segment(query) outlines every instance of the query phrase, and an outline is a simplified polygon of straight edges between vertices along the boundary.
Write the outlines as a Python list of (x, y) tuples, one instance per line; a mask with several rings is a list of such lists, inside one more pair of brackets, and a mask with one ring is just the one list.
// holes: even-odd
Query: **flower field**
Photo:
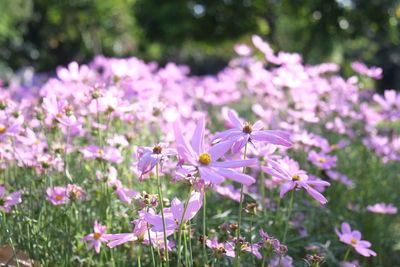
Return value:
[(66, 67), (59, 67), (52, 76), (37, 74), (27, 82), (13, 82), (1, 85), (0, 104), (0, 264), (15, 266), (328, 266), (400, 266), (400, 220), (397, 209), (400, 205), (400, 94), (388, 89), (381, 95), (373, 87), (373, 80), (382, 78), (382, 69), (357, 62), (352, 63), (353, 75), (345, 78), (337, 64), (303, 65), (301, 55), (274, 51), (259, 36), (252, 36), (252, 46), (235, 45), (237, 57), (231, 60), (228, 67), (215, 75), (192, 76), (188, 67), (169, 63), (163, 67), (133, 57), (124, 59), (97, 56), (90, 64), (83, 65), (73, 62)]

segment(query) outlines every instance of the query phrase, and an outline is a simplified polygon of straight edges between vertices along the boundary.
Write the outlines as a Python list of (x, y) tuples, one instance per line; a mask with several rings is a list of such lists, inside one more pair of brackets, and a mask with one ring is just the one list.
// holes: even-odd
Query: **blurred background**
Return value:
[(0, 78), (6, 80), (14, 72), (29, 66), (39, 72), (54, 72), (57, 65), (65, 65), (74, 60), (80, 63), (88, 63), (97, 53), (112, 57), (125, 57), (136, 56), (148, 61), (157, 61), (161, 66), (169, 61), (190, 65), (193, 74), (200, 75), (214, 73), (223, 68), (234, 55), (232, 47), (236, 43), (250, 43), (252, 34), (258, 34), (276, 50), (302, 53), (305, 63), (318, 63), (329, 61), (341, 64), (345, 75), (350, 71), (349, 64), (354, 61), (362, 61), (369, 65), (374, 65), (384, 68), (384, 78), (379, 81), (378, 88), (400, 88), (400, 2), (393, 0), (310, 0), (306, 1), (276, 0), (106, 0), (0, 0)]

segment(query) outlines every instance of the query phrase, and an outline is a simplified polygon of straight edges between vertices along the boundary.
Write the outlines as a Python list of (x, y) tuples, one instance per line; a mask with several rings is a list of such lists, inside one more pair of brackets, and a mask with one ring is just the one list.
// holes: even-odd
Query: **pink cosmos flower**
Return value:
[(243, 148), (248, 142), (254, 141), (264, 141), (268, 143), (288, 147), (292, 145), (290, 141), (289, 134), (285, 132), (281, 131), (271, 130), (260, 130), (264, 127), (262, 122), (259, 119), (253, 126), (247, 123), (243, 123), (234, 110), (230, 109), (229, 108), (228, 113), (229, 122), (235, 126), (228, 130), (218, 133), (214, 135), (213, 140), (222, 140), (220, 141), (230, 140), (234, 142), (233, 146), (232, 151), (235, 154)]
[(259, 232), (262, 238), (262, 241), (259, 243), (263, 246), (265, 245), (273, 249), (274, 252), (279, 255), (283, 255), (283, 254), (287, 253), (288, 249), (285, 245), (281, 244), (279, 240), (275, 238), (270, 236), (265, 232), (263, 230), (262, 228)]
[(21, 196), (24, 192), (25, 191), (21, 190), (15, 192), (8, 195), (5, 194), (5, 186), (6, 185), (2, 184), (0, 186), (0, 210), (5, 210), (6, 214), (7, 213), (11, 212), (11, 207), (22, 202)]
[(257, 160), (241, 160), (221, 162), (222, 161), (216, 161), (221, 158), (231, 147), (232, 143), (230, 140), (218, 143), (219, 144), (213, 146), (206, 151), (204, 148), (204, 142), (205, 120), (203, 116), (199, 121), (197, 125), (190, 143), (183, 137), (180, 126), (178, 122), (174, 122), (174, 128), (178, 154), (184, 160), (197, 168), (200, 174), (201, 178), (208, 182), (215, 184), (220, 184), (227, 178), (242, 184), (247, 185), (253, 184), (256, 180), (254, 178), (248, 175), (234, 171), (232, 168), (238, 168), (257, 164)]
[(87, 235), (83, 238), (82, 237), (81, 241), (91, 241), (91, 242), (88, 248), (89, 250), (93, 248), (93, 246), (97, 254), (98, 253), (100, 252), (101, 243), (110, 241), (109, 240), (108, 237), (110, 235), (105, 234), (107, 230), (106, 226), (99, 224), (97, 220), (95, 220), (94, 225), (94, 233)]
[(111, 162), (120, 163), (123, 159), (120, 152), (117, 148), (115, 148), (108, 146), (102, 148), (94, 145), (90, 145), (83, 148), (80, 151), (85, 159), (102, 159)]
[(150, 147), (142, 147), (138, 148), (138, 152), (137, 150), (139, 160), (138, 165), (138, 169), (141, 174), (139, 178), (141, 182), (143, 178), (143, 175), (149, 172), (166, 156), (172, 156), (177, 154), (175, 149), (166, 148), (168, 144), (164, 143), (160, 143), (152, 148)]
[(46, 200), (50, 201), (53, 205), (59, 205), (66, 204), (68, 200), (67, 194), (67, 190), (64, 187), (56, 186), (57, 187), (49, 188), (46, 191), (47, 195)]
[(376, 256), (377, 254), (373, 251), (368, 248), (371, 247), (371, 243), (367, 241), (363, 240), (361, 240), (361, 234), (358, 230), (353, 231), (352, 232), (350, 226), (347, 222), (343, 222), (341, 226), (341, 231), (343, 232), (339, 232), (336, 228), (335, 231), (336, 233), (339, 237), (341, 242), (345, 243), (351, 246), (361, 255), (367, 257), (372, 256)]
[(323, 169), (328, 170), (333, 168), (337, 166), (336, 165), (337, 157), (328, 155), (322, 152), (317, 153), (317, 152), (313, 150), (309, 152), (308, 159), (309, 160), (315, 165)]
[(58, 67), (57, 70), (57, 75), (60, 80), (67, 82), (82, 81), (88, 77), (90, 73), (90, 68), (89, 70), (88, 66), (84, 65), (79, 66), (77, 62), (74, 61), (68, 64), (68, 68), (62, 67)]
[(73, 108), (66, 102), (68, 101), (62, 100), (58, 101), (55, 95), (49, 95), (51, 96), (44, 97), (43, 100), (43, 104), (42, 104), (45, 111), (47, 111), (50, 116), (50, 119), (54, 119), (58, 121), (62, 124), (66, 126), (73, 126), (77, 125), (77, 122), (76, 118), (73, 114)]
[(1, 139), (7, 136), (12, 136), (18, 134), (22, 129), (22, 125), (24, 121), (24, 118), (21, 114), (16, 120), (12, 122), (10, 126), (5, 125), (7, 124), (1, 124), (0, 122), (0, 139)]
[[(166, 230), (174, 230), (178, 228), (181, 223), (187, 221), (191, 219), (195, 216), (202, 206), (203, 194), (202, 192), (192, 192), (188, 204), (185, 214), (184, 211), (184, 204), (176, 197), (172, 200), (170, 208), (164, 209), (164, 213), (166, 228)], [(161, 215), (155, 215), (150, 212), (145, 215), (145, 219), (149, 224), (153, 225), (152, 230), (156, 232), (163, 232), (163, 224)]]
[(280, 192), (281, 199), (287, 192), (296, 188), (296, 187), (300, 187), (304, 188), (307, 192), (311, 196), (322, 204), (326, 204), (328, 202), (326, 198), (313, 187), (317, 186), (327, 186), (331, 185), (328, 182), (320, 180), (309, 180), (307, 173), (299, 168), (299, 166), (297, 162), (287, 157), (278, 162), (272, 160), (268, 163), (270, 163), (270, 167), (261, 167), (265, 172), (275, 177), (282, 179), (284, 183), (282, 184)]
[(66, 189), (66, 193), (69, 199), (72, 200), (78, 200), (82, 201), (86, 200), (86, 194), (83, 189), (79, 186), (72, 184), (68, 184)]
[(237, 202), (240, 202), (240, 189), (235, 189), (233, 185), (231, 184), (227, 184), (229, 185), (222, 186), (218, 185), (214, 185), (214, 187), (213, 187), (216, 192), (224, 196), (228, 197)]
[[(137, 199), (140, 197), (140, 193), (136, 191), (126, 188), (123, 186), (121, 181), (117, 179), (117, 170), (112, 166), (110, 166), (109, 169), (108, 177), (105, 177), (107, 181), (108, 186), (113, 188), (115, 193), (121, 201), (128, 204), (132, 202), (133, 199)], [(104, 179), (104, 178), (100, 172), (97, 173), (99, 179)]]
[(360, 62), (354, 62), (350, 65), (353, 69), (355, 71), (361, 74), (374, 79), (382, 79), (382, 72), (383, 74), (382, 68), (377, 67), (373, 66), (372, 67), (368, 69), (368, 68), (364, 63)]
[(232, 258), (235, 257), (235, 250), (234, 245), (233, 245), (230, 243), (218, 243), (218, 237), (215, 237), (211, 240), (208, 239), (206, 242), (207, 247), (211, 248), (213, 250), (214, 254), (222, 254)]
[(397, 208), (392, 204), (378, 203), (373, 205), (367, 206), (367, 210), (371, 212), (385, 214), (396, 214), (397, 212)]

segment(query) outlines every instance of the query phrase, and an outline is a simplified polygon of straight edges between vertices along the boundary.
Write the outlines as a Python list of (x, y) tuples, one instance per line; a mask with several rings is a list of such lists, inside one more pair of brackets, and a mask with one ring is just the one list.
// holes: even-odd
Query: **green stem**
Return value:
[(193, 189), (193, 184), (190, 188), (188, 195), (187, 200), (185, 204), (183, 213), (181, 217), (179, 229), (178, 240), (178, 245), (177, 249), (178, 253), (177, 263), (177, 267), (179, 267), (181, 256), (181, 241), (183, 226), (185, 225), (184, 218), (190, 198), (191, 193)]
[[(235, 236), (237, 237), (236, 244), (236, 250), (234, 264), (235, 262), (235, 267), (238, 267), (240, 264), (240, 260), (239, 256), (240, 250), (239, 244), (240, 242), (239, 237), (240, 239), (240, 231), (242, 216), (243, 202), (244, 198), (243, 197), (244, 190), (244, 186), (242, 183), (241, 187), (240, 200), (239, 208), (238, 221), (237, 235)], [(244, 154), (243, 159), (246, 159), (247, 147), (247, 142), (244, 148)], [(243, 167), (242, 172), (245, 173), (246, 167)]]
[[(151, 238), (149, 225), (147, 222), (147, 230), (149, 242), (149, 247), (151, 254), (153, 267), (155, 267), (156, 266), (155, 261), (155, 259), (153, 247), (151, 242)], [(149, 209), (147, 206), (147, 211), (148, 213)], [(112, 249), (111, 251), (113, 251)]]
[(159, 199), (161, 207), (162, 220), (163, 224), (164, 243), (164, 249), (166, 256), (166, 266), (169, 266), (169, 258), (168, 247), (166, 231), (166, 226), (164, 213), (163, 198), (161, 184), (159, 176), (159, 166), (157, 162), (156, 167), (156, 174), (158, 189)]
[(289, 218), (290, 219), (293, 207), (294, 195), (294, 188), (291, 192), (290, 202), (289, 205), (288, 214), (286, 218), (285, 228), (283, 237), (282, 242), (283, 243), (285, 243), (288, 229), (289, 222)]
[(206, 265), (208, 263), (208, 259), (206, 251), (206, 190), (204, 187), (204, 193), (203, 208), (203, 212), (202, 216), (203, 222), (203, 244), (202, 242), (203, 254), (204, 264)]
[(351, 247), (349, 246), (344, 257), (343, 261), (344, 263), (347, 259), (350, 253)]

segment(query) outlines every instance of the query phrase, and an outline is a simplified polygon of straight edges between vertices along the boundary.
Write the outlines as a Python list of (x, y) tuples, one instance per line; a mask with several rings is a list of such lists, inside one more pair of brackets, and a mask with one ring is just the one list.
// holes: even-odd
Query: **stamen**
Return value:
[(292, 176), (292, 180), (295, 181), (301, 180), (301, 177), (297, 174)]
[(98, 149), (97, 152), (98, 154), (103, 155), (105, 154), (104, 150), (102, 149)]
[(0, 127), (0, 134), (2, 134), (6, 132), (7, 130), (7, 128), (5, 127)]
[(153, 149), (153, 153), (156, 154), (161, 154), (162, 150), (162, 147), (157, 145), (157, 147), (156, 145)]
[(359, 242), (357, 240), (353, 238), (352, 240), (351, 238), (351, 243), (355, 245)]
[(204, 153), (200, 155), (198, 160), (201, 164), (206, 165), (210, 164), (211, 162), (211, 155), (207, 153)]
[(97, 240), (101, 237), (101, 233), (95, 232), (93, 235), (94, 239)]
[(326, 158), (322, 157), (320, 157), (316, 160), (321, 163), (325, 163), (326, 162)]
[(250, 124), (246, 124), (243, 128), (242, 130), (243, 132), (248, 134), (252, 133), (253, 130), (251, 125)]

